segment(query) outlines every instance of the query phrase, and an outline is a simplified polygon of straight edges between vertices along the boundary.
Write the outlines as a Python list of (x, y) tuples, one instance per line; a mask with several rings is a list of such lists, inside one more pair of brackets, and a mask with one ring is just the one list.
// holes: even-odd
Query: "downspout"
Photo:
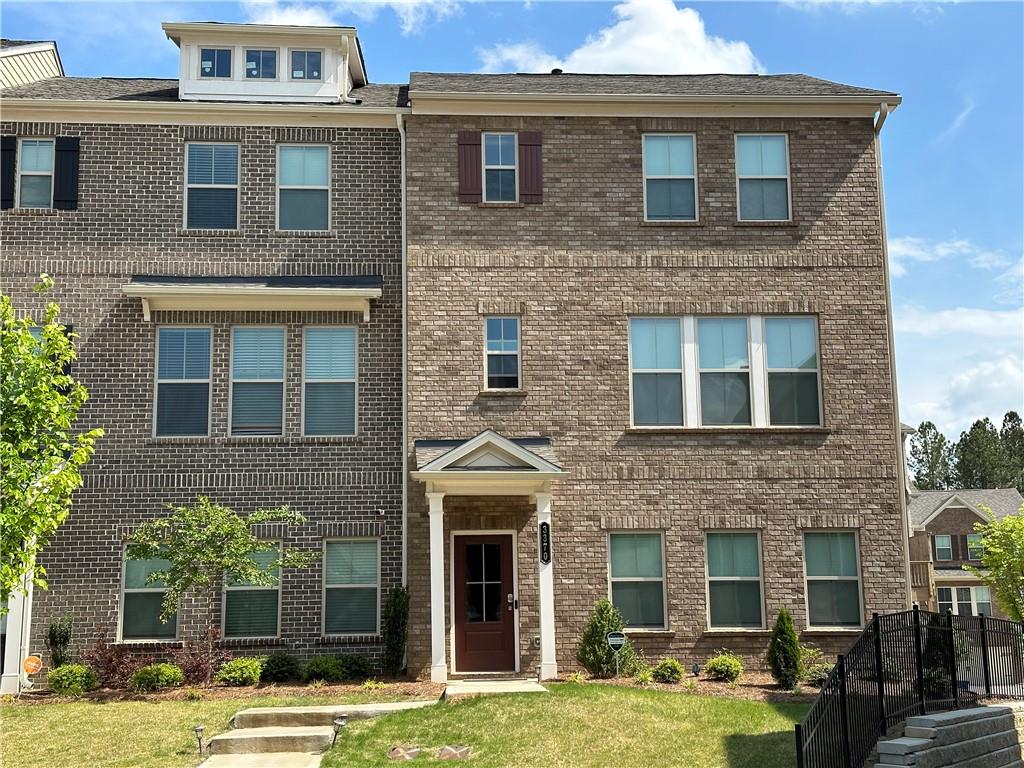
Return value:
[(899, 505), (903, 530), (903, 552), (905, 564), (906, 606), (909, 608), (913, 601), (913, 591), (909, 549), (910, 531), (906, 494), (906, 468), (904, 462), (903, 439), (899, 410), (898, 385), (895, 358), (894, 326), (888, 249), (880, 134), (882, 128), (892, 109), (887, 102), (882, 102), (879, 106), (878, 116), (874, 124), (874, 142), (877, 192), (879, 204), (881, 243), (883, 262), (884, 286), (886, 298), (886, 312), (889, 352), (889, 370), (893, 402), (893, 428), (895, 439)]
[(409, 451), (408, 438), (408, 384), (407, 361), (408, 357), (407, 324), (407, 243), (406, 220), (406, 137), (403, 114), (400, 112), (396, 114), (396, 122), (400, 137), (400, 152), (401, 260), (402, 312), (401, 331), (402, 342), (401, 363), (402, 439), (401, 449), (402, 455), (402, 584), (407, 586), (408, 542), (408, 455)]

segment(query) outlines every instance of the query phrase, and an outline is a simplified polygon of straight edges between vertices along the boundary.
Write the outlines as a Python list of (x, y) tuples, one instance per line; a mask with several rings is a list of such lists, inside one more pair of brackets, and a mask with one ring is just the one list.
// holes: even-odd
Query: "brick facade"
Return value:
[[(594, 601), (609, 595), (607, 533), (614, 529), (653, 529), (665, 532), (669, 629), (634, 636), (650, 658), (671, 654), (689, 664), (724, 646), (753, 658), (764, 654), (768, 631), (708, 632), (703, 532), (712, 528), (754, 528), (762, 537), (767, 625), (781, 606), (789, 608), (799, 629), (806, 629), (801, 530), (812, 528), (854, 529), (859, 535), (864, 614), (906, 609), (908, 593), (883, 251), (872, 123), (863, 119), (657, 119), (585, 117), (450, 117), (413, 114), (408, 121), (407, 175), (408, 253), (409, 439), (466, 439), (489, 427), (508, 437), (548, 436), (568, 477), (553, 486), (552, 512), (558, 670), (573, 669), (579, 635)], [(817, 315), (825, 427), (805, 430), (724, 429), (630, 430), (628, 318), (631, 314), (787, 313)], [(539, 131), (543, 138), (544, 203), (523, 208), (457, 202), (457, 133), (474, 130)], [(781, 131), (790, 135), (793, 223), (737, 224), (733, 134), (739, 131)], [(641, 136), (646, 130), (696, 133), (700, 222), (684, 224), (644, 223)], [(523, 671), (533, 672), (537, 569), (535, 519), (521, 500), (445, 498), (446, 513), (480, 528), (516, 527), (519, 545), (520, 648)], [(521, 313), (523, 392), (511, 395), (482, 392), (482, 313)], [(409, 570), (413, 628), (429, 627), (428, 515), (423, 483), (409, 483)], [(414, 631), (409, 645), (412, 669), (424, 674), (430, 663), (430, 634)], [(841, 651), (856, 633), (810, 633), (805, 638), (831, 651)], [(466, 521), (461, 510), (469, 502), (476, 513)]]

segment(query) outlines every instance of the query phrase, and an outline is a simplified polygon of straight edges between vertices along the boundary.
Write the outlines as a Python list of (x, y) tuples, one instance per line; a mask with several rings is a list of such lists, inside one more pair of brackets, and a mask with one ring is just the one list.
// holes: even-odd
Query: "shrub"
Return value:
[(635, 684), (642, 687), (650, 686), (656, 678), (653, 669), (645, 666), (638, 671), (633, 678)]
[[(594, 678), (609, 678), (614, 676), (616, 671), (615, 653), (608, 646), (606, 637), (609, 632), (623, 631), (625, 627), (621, 614), (608, 600), (602, 599), (595, 604), (581, 637), (576, 657), (581, 666)], [(642, 660), (628, 639), (619, 653), (620, 673), (628, 676), (635, 675)]]
[(683, 665), (678, 660), (670, 658), (660, 660), (653, 668), (652, 671), (653, 679), (658, 682), (663, 683), (676, 683), (680, 682), (685, 673)]
[(45, 644), (49, 652), (51, 661), (51, 667), (57, 668), (71, 663), (70, 647), (73, 630), (73, 616), (67, 615), (53, 619), (48, 627), (45, 639)]
[(805, 670), (803, 680), (809, 685), (820, 688), (824, 684), (835, 665), (828, 663), (819, 663), (811, 666)]
[(105, 628), (98, 627), (99, 636), (91, 648), (86, 649), (82, 654), (82, 660), (95, 671), (101, 684), (113, 688), (123, 688), (127, 686), (134, 672), (142, 666), (144, 661), (131, 652), (129, 648), (123, 645), (112, 644), (108, 642)]
[(299, 660), (293, 655), (283, 652), (275, 652), (267, 657), (262, 665), (261, 680), (265, 682), (283, 682), (300, 679), (301, 675), (301, 666)]
[(48, 674), (48, 682), (52, 690), (59, 695), (70, 696), (79, 696), (88, 691), (98, 687), (98, 679), (96, 674), (90, 667), (80, 664), (65, 664), (54, 668)]
[(200, 688), (191, 687), (185, 690), (184, 697), (186, 701), (200, 701), (206, 699), (206, 691)]
[(184, 682), (184, 673), (177, 665), (166, 663), (157, 663), (141, 667), (132, 674), (130, 684), (132, 689), (139, 692), (157, 691), (180, 685)]
[(813, 646), (800, 644), (799, 648), (800, 668), (800, 679), (804, 678), (808, 670), (813, 667), (824, 663), (824, 655), (821, 650)]
[(790, 614), (786, 609), (782, 608), (779, 612), (770, 639), (767, 658), (772, 675), (780, 687), (790, 690), (795, 687), (801, 676), (801, 650), (795, 629)]
[(721, 650), (718, 654), (708, 660), (705, 666), (705, 673), (712, 679), (725, 681), (731, 683), (737, 681), (742, 674), (743, 670), (742, 660), (736, 655), (726, 650)]
[(336, 656), (323, 655), (312, 658), (303, 669), (303, 679), (308, 682), (320, 681), (325, 682), (340, 682), (345, 679), (345, 670), (340, 659)]
[(376, 691), (388, 689), (388, 684), (382, 681), (372, 679), (368, 679), (362, 684), (362, 688), (367, 691)]
[(585, 682), (585, 678), (582, 672), (578, 671), (574, 671), (567, 676), (567, 682), (575, 684), (581, 684)]
[(172, 654), (172, 662), (183, 670), (186, 682), (193, 684), (200, 683), (204, 684), (211, 680), (215, 671), (234, 658), (234, 654), (225, 649), (218, 648), (216, 643), (220, 635), (219, 627), (210, 627), (201, 639), (189, 642)]
[(215, 678), (217, 682), (233, 686), (254, 686), (259, 683), (264, 663), (264, 657), (238, 657), (223, 664), (218, 671)]
[(341, 679), (345, 681), (363, 681), (373, 676), (375, 671), (373, 663), (369, 657), (362, 655), (344, 655), (338, 658), (341, 665), (342, 675)]
[(409, 605), (410, 601), (408, 589), (404, 586), (396, 586), (389, 591), (382, 615), (383, 654), (382, 663), (384, 670), (394, 678), (402, 671), (404, 664), (408, 631)]

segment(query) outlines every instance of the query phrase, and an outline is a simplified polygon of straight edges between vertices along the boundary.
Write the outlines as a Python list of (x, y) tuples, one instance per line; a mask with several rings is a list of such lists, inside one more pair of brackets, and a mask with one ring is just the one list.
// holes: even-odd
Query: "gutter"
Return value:
[(891, 112), (903, 99), (897, 94), (836, 95), (826, 96), (819, 95), (807, 96), (786, 95), (782, 96), (710, 94), (575, 94), (553, 93), (489, 92), (463, 92), (410, 90), (409, 99), (432, 100), (504, 101), (599, 102), (641, 102), (753, 104), (857, 104), (878, 107), (880, 96), (886, 99), (886, 104), (892, 105)]
[(402, 586), (408, 586), (408, 484), (409, 480), (408, 465), (409, 454), (408, 433), (408, 355), (407, 260), (406, 187), (406, 133), (402, 113), (397, 113), (396, 122), (400, 137), (400, 166), (401, 272), (402, 309), (401, 316), (401, 392), (402, 414), (402, 437), (401, 444), (402, 468)]

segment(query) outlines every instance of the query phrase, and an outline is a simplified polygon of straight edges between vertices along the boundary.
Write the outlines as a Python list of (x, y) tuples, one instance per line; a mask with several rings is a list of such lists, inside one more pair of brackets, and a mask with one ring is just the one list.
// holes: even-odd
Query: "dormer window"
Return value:
[(291, 80), (322, 80), (322, 52), (313, 50), (291, 50)]
[(277, 79), (277, 51), (273, 49), (246, 49), (246, 79)]
[(200, 60), (200, 78), (217, 78), (226, 79), (231, 78), (231, 65), (232, 53), (231, 49), (202, 48)]

